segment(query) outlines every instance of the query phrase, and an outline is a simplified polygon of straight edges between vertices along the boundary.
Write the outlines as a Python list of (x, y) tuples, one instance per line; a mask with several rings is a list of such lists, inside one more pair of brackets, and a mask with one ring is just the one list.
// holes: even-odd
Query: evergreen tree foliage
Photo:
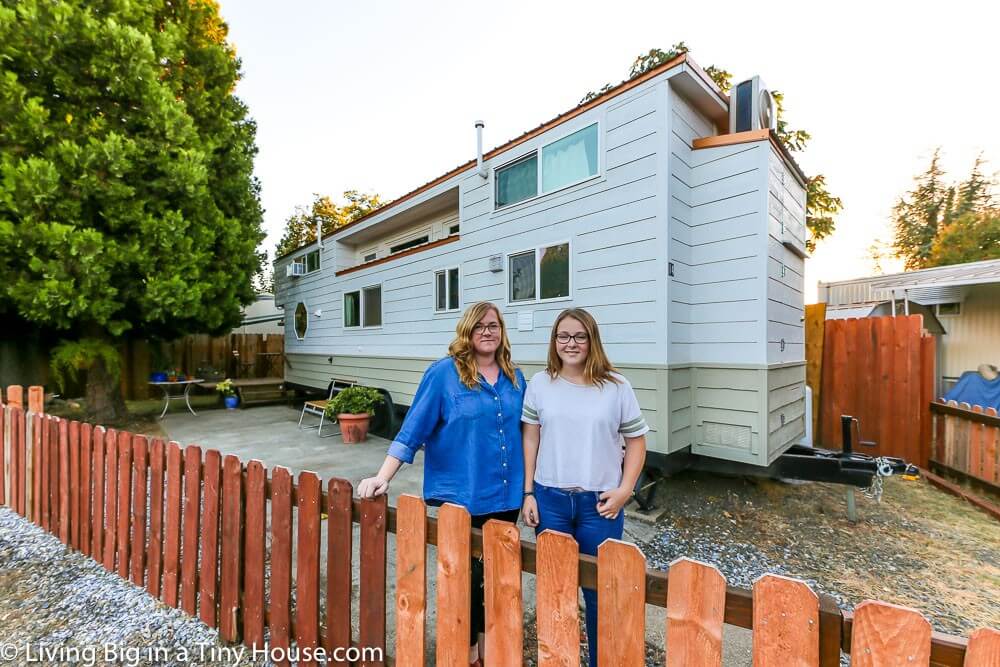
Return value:
[(949, 264), (975, 261), (1000, 257), (1000, 246), (997, 241), (997, 220), (1000, 210), (993, 207), (992, 180), (983, 173), (984, 163), (982, 156), (978, 156), (966, 181), (956, 184), (947, 182), (938, 149), (933, 154), (928, 168), (915, 178), (915, 187), (899, 200), (893, 209), (892, 220), (895, 234), (893, 244), (896, 256), (903, 259), (907, 271)]
[(173, 338), (192, 332), (221, 333), (239, 323), (241, 306), (254, 300), (251, 278), (261, 263), (255, 248), (262, 239), (258, 185), (252, 176), (256, 127), (233, 90), (239, 77), (239, 64), (214, 0), (19, 0), (0, 4), (0, 317), (16, 317), (41, 330), (55, 330), (71, 348), (75, 367), (88, 369), (88, 407), (97, 419), (118, 420), (125, 409), (107, 353), (126, 337)]

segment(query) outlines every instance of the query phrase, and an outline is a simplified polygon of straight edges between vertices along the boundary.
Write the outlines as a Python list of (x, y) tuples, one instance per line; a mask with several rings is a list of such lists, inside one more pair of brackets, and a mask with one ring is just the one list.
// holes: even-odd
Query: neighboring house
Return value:
[(240, 326), (234, 329), (231, 333), (248, 334), (283, 334), (285, 331), (283, 322), (284, 312), (275, 305), (274, 295), (267, 293), (259, 293), (255, 302), (243, 308), (243, 320)]
[(988, 260), (901, 273), (818, 284), (818, 301), (827, 303), (827, 319), (850, 317), (891, 316), (895, 314), (922, 314), (927, 331), (938, 336), (937, 357), (938, 379), (936, 393), (941, 395), (951, 388), (964, 371), (976, 370), (983, 363), (1000, 365), (1000, 260)]
[(515, 360), (529, 377), (544, 366), (551, 324), (562, 309), (580, 305), (596, 316), (610, 358), (632, 383), (652, 432), (647, 439), (653, 456), (683, 451), (766, 466), (804, 434), (804, 377), (803, 290), (805, 177), (776, 138), (760, 108), (769, 99), (742, 85), (732, 104), (692, 60), (683, 55), (617, 87), (435, 179), (370, 214), (276, 260), (277, 301), (286, 312), (286, 382), (291, 386), (325, 388), (334, 377), (385, 389), (396, 404), (409, 405), (422, 374), (432, 360), (444, 356), (463, 308), (483, 299), (497, 303), (505, 316)]

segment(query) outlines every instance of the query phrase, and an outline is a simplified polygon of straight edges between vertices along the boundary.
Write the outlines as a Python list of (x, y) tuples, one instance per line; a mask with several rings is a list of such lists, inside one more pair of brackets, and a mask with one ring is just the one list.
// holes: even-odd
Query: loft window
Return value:
[(598, 171), (598, 126), (596, 123), (543, 147), (541, 151), (542, 155), (542, 192), (549, 192), (595, 176)]
[(495, 208), (499, 208), (564, 188), (596, 176), (599, 172), (599, 123), (595, 123), (547, 144), (533, 152), (495, 170)]
[(569, 243), (561, 243), (517, 253), (508, 256), (509, 291), (508, 298), (510, 303), (540, 300), (562, 299), (570, 295)]
[(305, 338), (308, 326), (308, 312), (304, 303), (299, 302), (295, 308), (294, 317), (294, 328), (297, 339), (302, 340)]
[(456, 267), (435, 271), (434, 285), (435, 283), (435, 312), (441, 312), (453, 311), (459, 309), (459, 269)]
[(381, 298), (381, 285), (376, 285), (344, 293), (344, 306), (343, 311), (345, 328), (360, 327), (377, 327), (382, 325)]
[(394, 246), (390, 247), (390, 253), (393, 254), (404, 251), (417, 246), (425, 244), (429, 242), (429, 235), (423, 235), (407, 241)]
[(538, 192), (537, 155), (533, 153), (528, 156), (506, 166), (497, 169), (495, 173), (495, 193), (496, 207), (498, 208), (522, 201), (536, 196)]
[(372, 252), (365, 255), (364, 254), (363, 261), (366, 262), (373, 261), (377, 258), (377, 254), (376, 252)]
[(456, 224), (451, 225), (449, 228), (448, 235), (450, 236), (458, 234), (460, 230), (460, 225), (456, 223)]

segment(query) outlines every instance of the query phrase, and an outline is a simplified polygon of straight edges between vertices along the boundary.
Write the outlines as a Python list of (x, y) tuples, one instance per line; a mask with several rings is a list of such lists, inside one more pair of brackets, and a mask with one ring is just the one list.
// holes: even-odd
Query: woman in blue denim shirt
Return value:
[[(448, 348), (449, 356), (434, 363), (425, 372), (399, 434), (389, 447), (388, 454), (376, 476), (362, 480), (357, 488), (359, 497), (367, 498), (386, 493), (391, 479), (404, 463), (412, 463), (418, 449), (425, 448), (423, 496), (428, 504), (437, 505), (448, 502), (463, 506), (470, 512), (473, 527), (481, 528), (490, 518), (516, 522), (521, 506), (524, 480), (520, 422), (523, 398), (526, 384), (522, 373), (511, 362), (511, 351), (502, 316), (497, 307), (489, 302), (479, 302), (468, 308), (456, 326), (456, 337)], [(472, 570), (472, 596), (470, 632), (470, 664), (480, 663), (478, 640), (485, 628), (482, 563), (474, 558)]]

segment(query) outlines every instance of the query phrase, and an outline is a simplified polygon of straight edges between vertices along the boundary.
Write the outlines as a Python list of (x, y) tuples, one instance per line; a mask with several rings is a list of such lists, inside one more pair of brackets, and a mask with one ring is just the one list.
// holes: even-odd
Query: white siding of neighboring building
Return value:
[(957, 378), (965, 371), (976, 370), (980, 364), (987, 363), (1000, 366), (1000, 284), (990, 284), (969, 287), (961, 307), (961, 314), (957, 316), (937, 316), (947, 333), (941, 339), (941, 368), (939, 375), (946, 378)]

